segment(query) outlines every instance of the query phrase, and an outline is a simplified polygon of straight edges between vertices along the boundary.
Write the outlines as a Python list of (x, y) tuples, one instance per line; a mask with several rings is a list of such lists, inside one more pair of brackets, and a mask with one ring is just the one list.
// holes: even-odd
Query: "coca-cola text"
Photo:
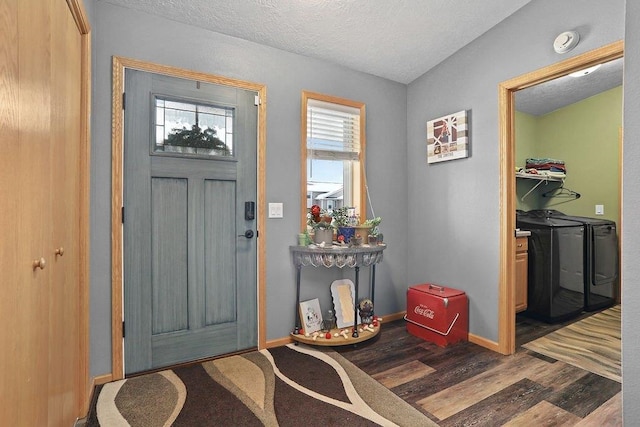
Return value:
[(424, 305), (420, 304), (414, 308), (414, 312), (419, 315), (433, 320), (435, 316), (435, 312), (428, 307)]

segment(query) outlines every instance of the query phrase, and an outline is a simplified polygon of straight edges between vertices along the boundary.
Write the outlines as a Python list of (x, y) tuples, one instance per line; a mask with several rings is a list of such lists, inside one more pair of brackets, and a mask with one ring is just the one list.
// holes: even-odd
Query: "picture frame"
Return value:
[(299, 303), (299, 312), (304, 334), (306, 334), (320, 331), (323, 325), (322, 312), (320, 307), (319, 298), (308, 300)]
[(336, 324), (337, 328), (345, 328), (354, 326), (354, 315), (358, 316), (356, 324), (361, 324), (360, 315), (355, 313), (355, 287), (353, 282), (348, 279), (340, 279), (332, 282), (331, 287), (331, 293), (335, 310)]
[(427, 121), (427, 160), (428, 164), (464, 158), (469, 157), (469, 138), (467, 114), (467, 110), (462, 110), (451, 114)]

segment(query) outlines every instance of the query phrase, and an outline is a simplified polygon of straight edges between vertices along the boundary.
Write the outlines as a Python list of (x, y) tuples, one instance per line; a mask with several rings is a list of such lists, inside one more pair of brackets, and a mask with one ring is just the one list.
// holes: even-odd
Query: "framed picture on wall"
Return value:
[(427, 122), (427, 158), (428, 164), (469, 157), (469, 144), (467, 114), (466, 109), (458, 112), (434, 119)]
[(305, 334), (320, 331), (322, 328), (322, 314), (318, 298), (311, 300), (300, 302), (299, 306), (299, 310), (304, 332)]

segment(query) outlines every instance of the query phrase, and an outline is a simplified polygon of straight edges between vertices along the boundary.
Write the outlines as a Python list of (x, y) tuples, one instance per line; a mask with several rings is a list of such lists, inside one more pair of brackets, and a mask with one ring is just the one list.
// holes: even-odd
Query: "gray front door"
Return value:
[(132, 373), (227, 353), (257, 346), (256, 219), (248, 212), (256, 199), (257, 108), (255, 104), (256, 92), (127, 69), (125, 73), (124, 212), (124, 347), (125, 373)]

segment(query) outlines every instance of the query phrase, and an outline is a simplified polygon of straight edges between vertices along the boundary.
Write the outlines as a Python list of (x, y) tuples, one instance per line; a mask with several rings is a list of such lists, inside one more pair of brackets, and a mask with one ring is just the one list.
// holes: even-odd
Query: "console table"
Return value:
[[(352, 344), (367, 340), (378, 334), (380, 326), (376, 326), (373, 331), (368, 331), (366, 336), (360, 336), (357, 326), (357, 321), (359, 277), (359, 267), (370, 267), (371, 275), (371, 289), (370, 298), (373, 304), (375, 293), (375, 265), (382, 261), (385, 244), (371, 246), (367, 245), (350, 247), (333, 245), (329, 247), (310, 246), (290, 246), (290, 250), (296, 270), (296, 285), (295, 330), (290, 334), (294, 340), (314, 345), (322, 345), (331, 346)], [(298, 309), (300, 302), (301, 267), (312, 267), (341, 268), (346, 267), (355, 269), (355, 279), (354, 322), (352, 336), (335, 339), (313, 339), (295, 332), (301, 330)]]

